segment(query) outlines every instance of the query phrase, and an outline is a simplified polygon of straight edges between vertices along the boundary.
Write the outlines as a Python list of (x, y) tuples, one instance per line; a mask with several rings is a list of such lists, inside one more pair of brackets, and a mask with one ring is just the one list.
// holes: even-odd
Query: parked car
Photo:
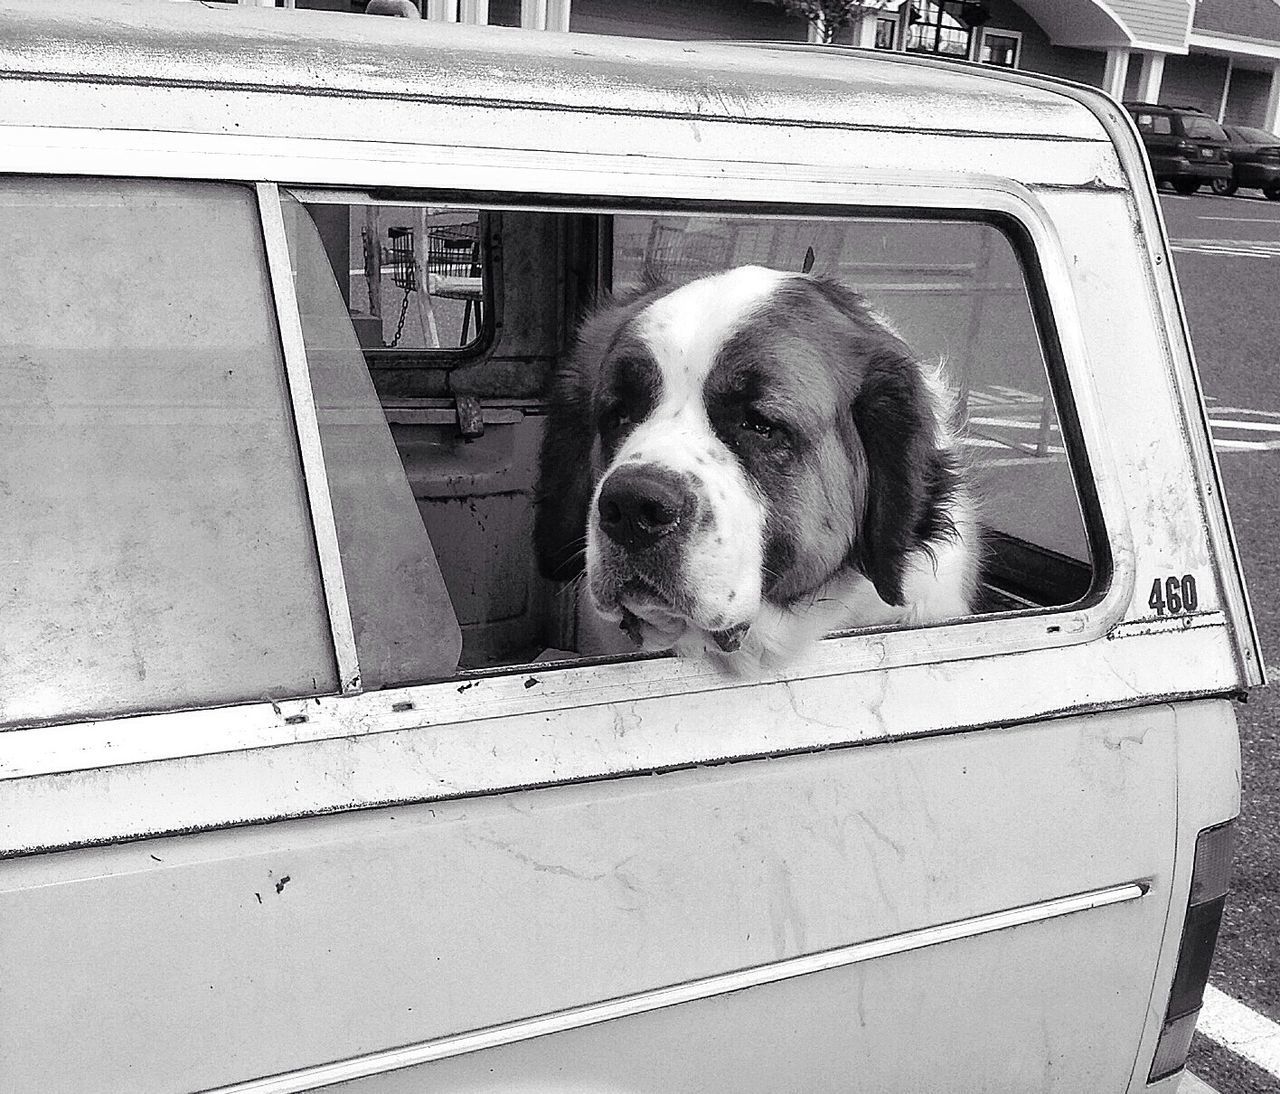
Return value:
[[(239, 5), (0, 0), (0, 467), (0, 1090), (20, 1094), (582, 1091), (669, 1094), (1076, 1092), (1174, 1094), (1196, 1022), (1226, 892), (1241, 777), (1234, 704), (1264, 676), (1159, 209), (1134, 129), (1102, 92), (1037, 76), (826, 48), (622, 40)], [(576, 322), (603, 294), (753, 263), (855, 286), (923, 360), (945, 360), (970, 420), (965, 442), (986, 545), (981, 608), (962, 619), (845, 631), (819, 640), (783, 672), (736, 675), (696, 660), (640, 654), (581, 656), (572, 584), (543, 578), (533, 558), (534, 467), (547, 422), (547, 381), (573, 347)], [(802, 446), (812, 423), (847, 423), (862, 393), (826, 388), (784, 412)]]
[(1228, 153), (1234, 171), (1230, 179), (1213, 179), (1211, 185), (1215, 193), (1228, 196), (1234, 194), (1239, 187), (1260, 189), (1269, 200), (1280, 200), (1280, 136), (1265, 130), (1240, 125), (1223, 125), (1230, 142)]
[(1163, 105), (1140, 102), (1125, 102), (1125, 106), (1133, 117), (1143, 142), (1157, 185), (1168, 181), (1179, 194), (1189, 195), (1197, 191), (1202, 184), (1231, 180), (1232, 167), (1228, 154), (1229, 140), (1223, 128), (1196, 107)]

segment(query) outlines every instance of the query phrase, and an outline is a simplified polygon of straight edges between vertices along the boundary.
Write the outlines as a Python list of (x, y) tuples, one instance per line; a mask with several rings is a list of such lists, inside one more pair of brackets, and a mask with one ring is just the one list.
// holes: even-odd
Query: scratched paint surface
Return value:
[[(887, 1068), (877, 1036), (925, 1006), (935, 1024), (917, 1068), (964, 1044), (962, 1075), (1052, 1075), (1049, 1089), (1123, 1088), (1151, 989), (1171, 879), (1175, 737), (1168, 707), (982, 733), (167, 839), (7, 863), (0, 866), (0, 916), (13, 926), (0, 941), (0, 981), (24, 1005), (0, 1031), (8, 1089), (46, 1092), (197, 1089), (517, 1019), (1139, 878), (1151, 878), (1152, 890), (1128, 909), (1103, 910), (1031, 928), (1035, 945), (997, 939), (946, 946), (925, 958), (883, 958), (884, 969), (822, 977), (813, 1003), (823, 1023), (846, 1024), (852, 1050)], [(999, 1015), (1019, 1011), (1013, 1036), (963, 1003), (964, 993), (1000, 983)], [(712, 1089), (762, 1090), (744, 1054)], [(1079, 929), (1100, 929), (1114, 944), (1075, 948)], [(1030, 1028), (1057, 1030), (1050, 1049), (1024, 1035)], [(101, 1032), (89, 1041), (74, 1035), (91, 1012)], [(972, 985), (944, 1006), (936, 985)], [(805, 989), (785, 988), (788, 1008), (800, 1007)], [(105, 998), (131, 1000), (129, 1007), (101, 1008)]]

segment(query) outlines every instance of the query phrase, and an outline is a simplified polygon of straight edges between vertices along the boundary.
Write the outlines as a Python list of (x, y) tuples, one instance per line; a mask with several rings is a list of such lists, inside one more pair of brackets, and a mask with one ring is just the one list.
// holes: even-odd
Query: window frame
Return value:
[[(884, 51), (898, 51), (898, 44), (900, 33), (900, 21), (897, 15), (889, 17), (877, 16), (875, 40), (873, 48)], [(887, 28), (887, 44), (881, 45), (880, 40), (882, 28)]]
[[(313, 698), (16, 730), (0, 734), (0, 772), (22, 795), (53, 791), (89, 772), (117, 790), (63, 815), (34, 809), (0, 852), (0, 856), (172, 832), (545, 785), (955, 730), (956, 716), (926, 698), (957, 671), (1008, 655), (1010, 672), (1042, 674), (1043, 686), (983, 695), (983, 712), (969, 714), (968, 727), (1039, 718), (1063, 706), (1048, 694), (1103, 651), (1089, 645), (1109, 632), (1132, 603), (1135, 578), (1132, 532), (1095, 401), (1067, 264), (1049, 215), (1030, 191), (1009, 179), (972, 175), (911, 180), (852, 179), (842, 171), (808, 168), (805, 179), (788, 178), (788, 201), (782, 206), (769, 171), (729, 180), (710, 171), (662, 179), (647, 196), (619, 179), (611, 196), (563, 192), (552, 202), (545, 189), (519, 188), (521, 168), (510, 168), (505, 183), (486, 190), (489, 201), (535, 209), (631, 212), (641, 207), (772, 207), (778, 215), (815, 215), (823, 209), (1000, 220), (1019, 234), (1065, 437), (1070, 429), (1083, 505), (1096, 505), (1112, 556), (1092, 545), (1101, 583), (1087, 600), (1067, 608), (995, 614), (923, 628), (857, 632), (828, 640), (784, 677), (746, 682), (699, 663), (667, 658), (586, 659), (474, 672), (431, 683)], [(725, 702), (732, 696), (755, 710), (781, 686), (794, 712), (803, 694), (840, 694), (871, 674), (871, 690), (893, 687), (902, 715), (859, 726), (813, 718), (780, 740), (774, 719), (730, 728), (722, 723)], [(263, 217), (282, 339), (295, 368), (304, 354), (291, 283), (283, 221), (271, 229)], [(648, 712), (706, 710), (696, 729), (666, 721), (649, 739), (624, 742), (612, 729), (621, 713), (641, 706)], [(313, 437), (308, 480), (322, 467), (314, 405), (304, 394), (294, 402), (300, 437)], [(258, 181), (259, 200), (279, 214), (280, 184)], [(424, 767), (405, 764), (405, 749), (447, 757)], [(164, 798), (133, 808), (145, 786), (165, 786)], [(337, 537), (321, 501), (317, 535)], [(332, 771), (355, 766), (361, 779), (334, 780)], [(1068, 688), (1074, 706), (1098, 701)], [(475, 191), (458, 191), (458, 204), (476, 204)], [(516, 193), (543, 195), (519, 202)], [(330, 188), (317, 179), (307, 189)]]
[[(484, 356), (492, 346), (502, 323), (500, 293), (495, 292), (495, 263), (499, 261), (500, 250), (494, 248), (490, 230), (485, 218), (481, 217), (479, 224), (480, 259), (482, 291), (479, 328), (475, 337), (464, 346), (427, 348), (371, 347), (362, 349), (371, 367), (380, 371), (401, 371), (426, 370), (446, 372), (466, 365)], [(361, 204), (412, 204), (394, 201), (375, 191), (349, 195), (349, 201), (359, 197)], [(309, 188), (291, 188), (304, 191)], [(335, 198), (332, 203), (342, 203)]]
[[(936, 6), (936, 18), (930, 19), (925, 12), (920, 12), (918, 22), (908, 21), (903, 34), (903, 51), (909, 54), (952, 60), (971, 60), (980, 37), (980, 27), (963, 26), (963, 22), (951, 9), (963, 6), (961, 0), (926, 0)], [(963, 53), (945, 51), (940, 48), (944, 30), (950, 31), (959, 29), (944, 25), (948, 18), (962, 24), (961, 30), (967, 35)], [(933, 31), (931, 48), (916, 48), (911, 45), (912, 29), (919, 27), (922, 40), (928, 29)], [(914, 16), (917, 8), (913, 5), (911, 11)]]
[[(1019, 70), (1022, 53), (1023, 39), (1023, 32), (998, 27), (982, 26), (975, 47), (975, 58), (979, 63), (1006, 70)], [(1009, 65), (1002, 65), (983, 59), (982, 53), (986, 45), (986, 40), (988, 33), (1013, 40), (1014, 44), (1013, 63)]]

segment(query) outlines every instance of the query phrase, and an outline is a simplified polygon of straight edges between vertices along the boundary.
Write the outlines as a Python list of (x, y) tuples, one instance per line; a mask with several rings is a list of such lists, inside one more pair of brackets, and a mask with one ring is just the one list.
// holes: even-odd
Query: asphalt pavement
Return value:
[[(1280, 206), (1249, 190), (1234, 197), (1162, 195), (1162, 204), (1215, 439), (1215, 445), (1272, 686), (1239, 707), (1243, 773), (1242, 810), (1234, 878), (1211, 975), (1212, 985), (1262, 1019), (1264, 1032), (1280, 1022)], [(1194, 1072), (1222, 1094), (1280, 1094), (1280, 1066), (1271, 1061), (1280, 1041), (1264, 1044), (1265, 1052), (1243, 1047), (1202, 1015), (1200, 1030), (1215, 1033), (1217, 1041), (1198, 1032), (1189, 1062)]]

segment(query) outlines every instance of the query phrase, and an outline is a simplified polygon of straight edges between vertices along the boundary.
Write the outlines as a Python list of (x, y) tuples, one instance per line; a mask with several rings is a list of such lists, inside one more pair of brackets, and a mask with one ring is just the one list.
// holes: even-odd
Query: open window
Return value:
[[(413, 505), (400, 507), (405, 528), (421, 519), (448, 599), (433, 616), (428, 595), (393, 644), (406, 649), (432, 645), (436, 629), (457, 623), (463, 639), (459, 670), (480, 670), (573, 654), (577, 642), (574, 586), (555, 586), (539, 576), (532, 552), (533, 501), (548, 379), (571, 348), (575, 324), (597, 294), (649, 281), (683, 280), (749, 263), (826, 275), (858, 289), (923, 360), (942, 360), (968, 419), (963, 444), (981, 500), (985, 554), (979, 615), (1052, 610), (1087, 599), (1106, 563), (1092, 558), (1081, 496), (1072, 462), (1070, 407), (1054, 383), (1054, 335), (1037, 300), (1036, 269), (1014, 227), (974, 216), (904, 213), (797, 215), (654, 210), (625, 212), (473, 205), (299, 191), (287, 200), (303, 323), (313, 375), (341, 340), (346, 370), (361, 359), (401, 463)], [(435, 345), (392, 355), (386, 346), (387, 320), (376, 338), (363, 333), (368, 285), (396, 279), (395, 250), (383, 252), (378, 273), (349, 261), (350, 250), (374, 222), (401, 225), (474, 224), (483, 258), (471, 285), (487, 333), (464, 354), (438, 358)], [(372, 686), (411, 683), (450, 672), (445, 659), (389, 661)], [(438, 326), (466, 332), (466, 300), (435, 306)], [(319, 394), (331, 476), (343, 475), (341, 447), (332, 441)], [(355, 538), (345, 536), (350, 564), (359, 566)], [(413, 329), (419, 342), (430, 324)]]

